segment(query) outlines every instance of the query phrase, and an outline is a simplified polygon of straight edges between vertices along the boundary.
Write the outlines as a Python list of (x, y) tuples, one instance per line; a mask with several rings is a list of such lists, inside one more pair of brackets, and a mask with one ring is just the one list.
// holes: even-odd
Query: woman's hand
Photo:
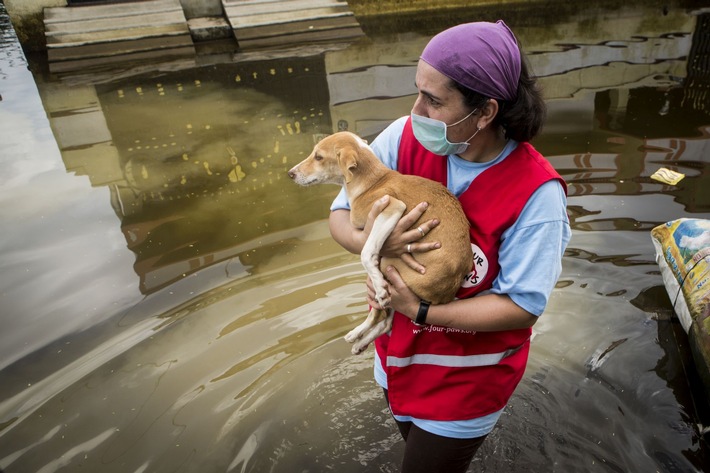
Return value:
[[(375, 296), (376, 292), (373, 285), (370, 277), (368, 276), (366, 280), (366, 298), (369, 306), (373, 308), (378, 310), (387, 309), (387, 308), (380, 305)], [(388, 286), (388, 294), (389, 292), (389, 284)]]
[[(439, 224), (439, 219), (431, 219), (417, 226), (414, 226), (428, 208), (427, 202), (422, 202), (401, 218), (385, 242), (380, 252), (381, 256), (399, 258), (412, 269), (423, 274), (426, 268), (416, 260), (413, 254), (427, 252), (441, 247), (440, 242), (419, 242), (423, 237)], [(365, 230), (368, 234), (377, 215), (385, 208), (389, 200), (383, 205), (381, 200), (374, 204), (369, 216)]]
[(401, 277), (396, 268), (390, 266), (386, 268), (385, 276), (389, 282), (387, 287), (390, 297), (390, 304), (386, 307), (380, 306), (375, 299), (375, 291), (370, 279), (368, 277), (366, 283), (367, 289), (367, 300), (369, 305), (376, 309), (382, 309), (391, 308), (405, 315), (413, 320), (416, 316), (420, 303), (420, 299), (410, 290)]

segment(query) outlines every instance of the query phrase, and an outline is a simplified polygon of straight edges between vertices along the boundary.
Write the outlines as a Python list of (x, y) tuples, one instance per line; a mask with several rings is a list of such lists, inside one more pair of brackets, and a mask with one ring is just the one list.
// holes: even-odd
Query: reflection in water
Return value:
[[(324, 133), (331, 130), (322, 57), (302, 59), (286, 64), (270, 61), (234, 66), (221, 65), (97, 87), (97, 98), (102, 108), (124, 178), (114, 182), (112, 188), (129, 248), (137, 255), (135, 269), (141, 276), (141, 289), (148, 294), (198, 269), (233, 256), (238, 244), (322, 217), (333, 189), (319, 193), (329, 198), (304, 202), (292, 199), (283, 169), (302, 159), (305, 151)], [(205, 228), (211, 229), (209, 238), (204, 238)]]
[[(46, 288), (29, 278), (3, 281), (3, 324), (13, 328), (14, 346), (37, 343), (3, 358), (0, 391), (0, 468), (6, 471), (234, 471), (239, 472), (396, 471), (403, 445), (371, 376), (372, 352), (353, 358), (341, 337), (365, 312), (363, 273), (358, 260), (331, 241), (325, 219), (336, 188), (299, 188), (286, 179), (285, 171), (309, 153), (316, 140), (337, 129), (349, 129), (371, 139), (393, 118), (409, 113), (413, 97), (413, 75), (419, 53), (437, 24), (418, 29), (401, 19), (394, 31), (382, 35), (383, 18), (360, 21), (369, 37), (350, 45), (311, 55), (223, 62), (205, 56), (203, 67), (135, 75), (103, 73), (98, 81), (35, 75), (63, 163), (61, 178), (94, 186), (75, 200), (93, 205), (64, 204), (58, 191), (30, 185), (0, 188), (1, 202), (20, 203), (0, 218), (17, 229), (1, 253), (18, 275), (28, 253), (39, 252), (67, 293), (91, 290), (92, 299), (74, 296), (69, 303), (47, 299), (28, 312), (17, 294), (43, 294)], [(655, 9), (597, 12), (539, 26), (533, 21), (510, 21), (527, 50), (548, 96), (549, 120), (537, 144), (570, 185), (569, 212), (574, 234), (551, 305), (535, 327), (533, 349), (525, 379), (471, 471), (696, 471), (707, 462), (698, 380), (686, 375), (687, 349), (674, 326), (647, 232), (657, 224), (681, 216), (708, 217), (708, 104), (706, 72), (708, 17), (673, 8), (660, 21)], [(55, 216), (110, 244), (83, 249), (84, 242), (47, 226), (45, 216)], [(41, 218), (17, 219), (22, 203), (16, 192), (42, 196)], [(680, 171), (688, 176), (675, 187), (649, 179), (661, 166)], [(129, 260), (130, 283), (112, 276)], [(71, 272), (73, 260), (84, 263), (80, 272)], [(70, 255), (58, 260), (62, 245)], [(120, 220), (106, 219), (106, 209)], [(22, 237), (35, 246), (26, 250)]]

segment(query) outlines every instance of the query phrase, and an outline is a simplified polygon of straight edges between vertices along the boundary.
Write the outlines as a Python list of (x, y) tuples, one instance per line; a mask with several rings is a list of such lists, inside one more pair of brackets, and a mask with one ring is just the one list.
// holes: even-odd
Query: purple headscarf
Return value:
[(516, 98), (521, 66), (520, 52), (515, 36), (503, 21), (499, 19), (497, 23), (479, 22), (463, 24), (447, 29), (431, 39), (420, 58), (454, 81), (487, 97), (511, 101)]

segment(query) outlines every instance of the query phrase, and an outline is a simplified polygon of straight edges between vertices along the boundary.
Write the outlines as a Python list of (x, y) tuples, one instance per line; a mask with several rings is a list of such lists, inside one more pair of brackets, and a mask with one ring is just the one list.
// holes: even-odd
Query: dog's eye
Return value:
[(321, 155), (317, 154), (316, 154), (314, 158), (316, 161), (320, 161), (324, 158)]

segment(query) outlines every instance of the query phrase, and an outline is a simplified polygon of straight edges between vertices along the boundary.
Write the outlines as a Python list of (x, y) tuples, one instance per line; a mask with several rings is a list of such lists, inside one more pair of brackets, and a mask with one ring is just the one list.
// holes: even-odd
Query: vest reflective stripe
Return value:
[(388, 366), (400, 368), (418, 364), (434, 365), (438, 366), (458, 368), (463, 367), (477, 367), (497, 365), (502, 360), (520, 350), (524, 344), (515, 348), (509, 349), (503, 352), (490, 354), (484, 354), (460, 356), (450, 355), (422, 354), (417, 354), (407, 357), (402, 357), (388, 356), (386, 362)]

